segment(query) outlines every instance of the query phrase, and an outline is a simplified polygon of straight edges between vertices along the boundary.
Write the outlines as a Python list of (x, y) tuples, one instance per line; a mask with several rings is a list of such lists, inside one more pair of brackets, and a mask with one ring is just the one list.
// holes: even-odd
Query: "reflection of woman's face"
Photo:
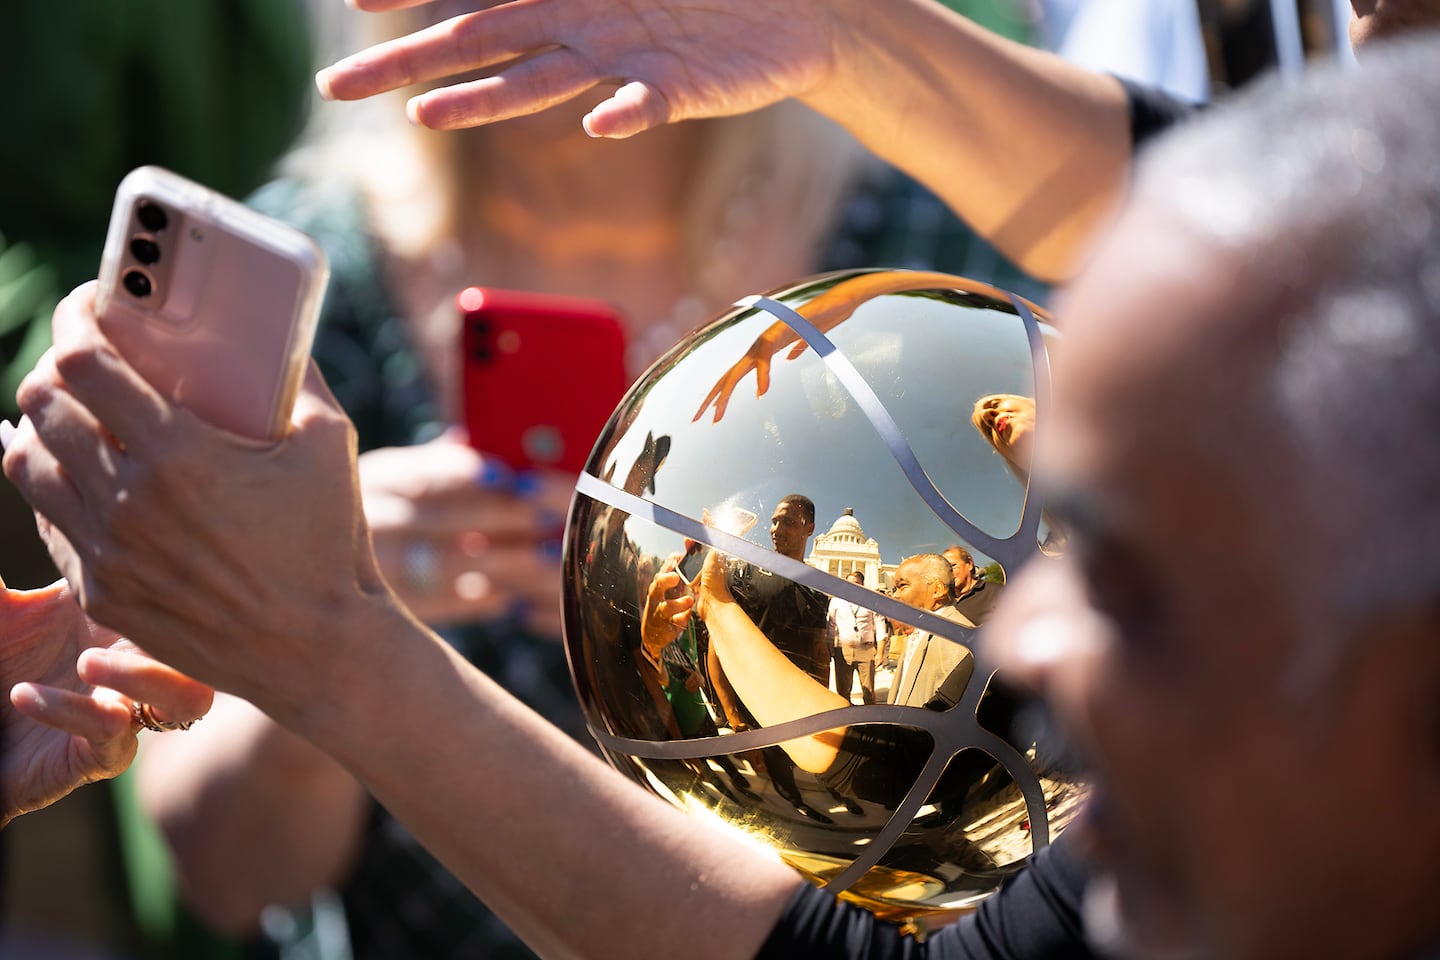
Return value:
[(972, 422), (987, 442), (1014, 467), (1027, 474), (1031, 463), (1033, 434), (1035, 425), (1035, 402), (1032, 398), (1011, 394), (995, 394), (977, 399), (972, 412)]

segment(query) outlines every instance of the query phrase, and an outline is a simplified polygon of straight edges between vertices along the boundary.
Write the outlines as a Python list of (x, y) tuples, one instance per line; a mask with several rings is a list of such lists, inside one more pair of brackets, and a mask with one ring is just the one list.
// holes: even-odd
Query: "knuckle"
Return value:
[(56, 347), (54, 353), (55, 367), (61, 378), (67, 381), (84, 381), (97, 375), (107, 363), (118, 361), (118, 356), (111, 347), (82, 341), (77, 343)]

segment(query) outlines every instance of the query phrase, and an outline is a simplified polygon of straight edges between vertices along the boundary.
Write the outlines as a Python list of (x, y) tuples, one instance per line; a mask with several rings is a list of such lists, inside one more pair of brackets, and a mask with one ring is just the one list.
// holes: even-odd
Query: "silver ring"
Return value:
[(421, 593), (430, 593), (438, 586), (440, 578), (440, 558), (437, 549), (427, 541), (413, 541), (405, 547), (402, 554), (402, 571), (407, 582)]

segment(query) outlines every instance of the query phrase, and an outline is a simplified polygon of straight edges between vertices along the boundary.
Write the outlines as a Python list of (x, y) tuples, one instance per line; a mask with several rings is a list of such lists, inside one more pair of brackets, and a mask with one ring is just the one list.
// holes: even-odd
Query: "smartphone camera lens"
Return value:
[(146, 298), (152, 293), (152, 284), (150, 279), (140, 270), (133, 269), (126, 272), (123, 277), (122, 282), (126, 290), (133, 296), (137, 298)]
[(130, 243), (130, 251), (133, 257), (140, 263), (144, 265), (153, 265), (160, 259), (161, 251), (158, 245), (147, 237), (133, 237)]
[(137, 216), (142, 225), (151, 232), (157, 232), (164, 229), (168, 222), (168, 217), (164, 209), (159, 205), (149, 201), (145, 201), (140, 204), (137, 212)]

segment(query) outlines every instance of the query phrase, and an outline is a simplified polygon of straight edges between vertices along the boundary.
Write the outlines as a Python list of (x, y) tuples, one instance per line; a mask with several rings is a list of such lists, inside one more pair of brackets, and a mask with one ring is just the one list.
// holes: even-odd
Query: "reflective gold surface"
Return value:
[[(1003, 689), (985, 650), (983, 627), (1006, 573), (1038, 552), (1064, 549), (1029, 490), (1029, 455), (1043, 441), (1049, 391), (1046, 343), (1056, 339), (1041, 311), (982, 284), (943, 275), (871, 271), (817, 277), (730, 312), (681, 343), (634, 386), (595, 449), (571, 510), (566, 537), (566, 639), (574, 678), (592, 730), (615, 765), (669, 801), (759, 842), (812, 879), (890, 919), (915, 918), (963, 909), (990, 893), (1073, 816), (1084, 793), (1037, 703)], [(724, 576), (760, 633), (790, 662), (755, 679), (730, 644), (694, 618), (678, 636), (641, 642), (646, 605), (691, 589), (650, 590), (667, 559), (688, 555), (685, 577), (696, 577), (708, 547), (725, 556)], [(861, 683), (838, 696), (823, 629), (826, 612), (873, 610), (891, 624), (890, 657), (875, 672), (871, 704)], [(788, 495), (799, 493), (816, 506), (801, 564), (768, 534)], [(950, 565), (961, 546), (988, 580), (961, 600), (918, 598)], [(747, 512), (760, 519), (740, 540), (725, 525)], [(818, 689), (832, 704), (817, 713), (796, 708)], [(756, 396), (758, 373), (767, 374), (768, 390)], [(858, 570), (866, 586), (844, 579)]]

